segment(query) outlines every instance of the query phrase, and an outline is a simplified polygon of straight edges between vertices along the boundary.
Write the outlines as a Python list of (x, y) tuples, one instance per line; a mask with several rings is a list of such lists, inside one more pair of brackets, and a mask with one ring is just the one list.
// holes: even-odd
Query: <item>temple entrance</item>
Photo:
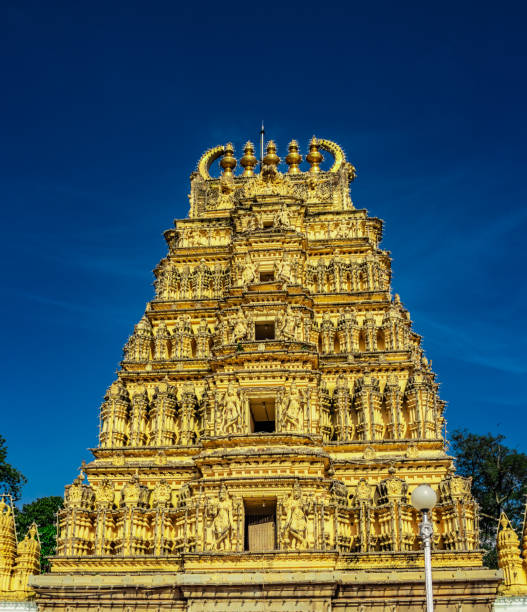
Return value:
[(255, 500), (247, 499), (244, 500), (245, 518), (244, 551), (259, 552), (272, 551), (276, 549), (276, 498)]

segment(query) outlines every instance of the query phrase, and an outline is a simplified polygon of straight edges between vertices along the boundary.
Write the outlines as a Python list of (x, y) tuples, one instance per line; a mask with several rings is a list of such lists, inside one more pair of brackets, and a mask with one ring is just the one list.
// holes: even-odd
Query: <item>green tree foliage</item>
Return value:
[(49, 562), (46, 557), (54, 555), (56, 548), (56, 521), (55, 514), (62, 508), (63, 502), (62, 497), (54, 496), (48, 496), (36, 500), (28, 504), (24, 504), (22, 510), (16, 510), (15, 513), (17, 532), (19, 539), (25, 535), (30, 525), (34, 522), (37, 524), (41, 545), (41, 570), (45, 572), (49, 571)]
[(20, 498), (21, 488), (27, 481), (23, 475), (6, 461), (7, 455), (7, 451), (6, 440), (0, 434), (0, 493), (7, 493), (11, 495), (14, 501), (16, 501)]
[(466, 430), (455, 430), (451, 436), (452, 444), (451, 450), (456, 459), (457, 472), (463, 476), (472, 478), (472, 492), (480, 507), (480, 538), (482, 548), (486, 551), (485, 562), (490, 567), (497, 567), (496, 540), (498, 521), (502, 511), (506, 513), (514, 527), (518, 530), (521, 526), (523, 520), (527, 487), (527, 455), (503, 445), (505, 439), (504, 435), (478, 435), (470, 433)]

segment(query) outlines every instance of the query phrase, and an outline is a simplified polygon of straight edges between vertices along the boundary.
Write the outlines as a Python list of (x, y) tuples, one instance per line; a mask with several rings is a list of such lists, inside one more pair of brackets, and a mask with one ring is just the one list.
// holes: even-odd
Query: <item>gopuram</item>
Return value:
[(40, 572), (40, 553), (41, 547), (37, 527), (35, 523), (31, 525), (25, 537), (19, 541), (17, 537), (13, 505), (11, 499), (3, 494), (0, 498), (0, 610), (17, 610), (21, 612), (35, 609), (33, 604), (27, 602), (34, 597), (34, 593), (28, 585), (29, 577)]
[[(126, 344), (121, 368), (100, 409), (100, 443), (76, 480), (65, 488), (65, 506), (59, 516), (58, 546), (50, 574), (31, 579), (40, 610), (89, 611), (179, 610), (192, 612), (283, 611), (381, 611), (424, 610), (423, 556), (418, 531), (420, 517), (408, 497), (417, 484), (428, 483), (438, 492), (438, 502), (432, 513), (434, 530), (433, 561), (434, 592), (437, 611), (490, 611), (502, 573), (484, 568), (478, 545), (478, 510), (467, 479), (457, 476), (445, 446), (444, 403), (438, 396), (438, 383), (401, 299), (391, 293), (390, 253), (380, 248), (382, 221), (353, 206), (349, 190), (356, 171), (335, 142), (312, 138), (304, 161), (296, 141), (291, 141), (283, 165), (271, 140), (260, 164), (249, 141), (238, 163), (231, 144), (207, 150), (191, 176), (190, 215), (165, 232), (169, 252), (155, 270), (155, 296)], [(221, 175), (214, 179), (212, 166), (219, 163)], [(323, 155), (329, 157), (329, 169), (322, 170)]]

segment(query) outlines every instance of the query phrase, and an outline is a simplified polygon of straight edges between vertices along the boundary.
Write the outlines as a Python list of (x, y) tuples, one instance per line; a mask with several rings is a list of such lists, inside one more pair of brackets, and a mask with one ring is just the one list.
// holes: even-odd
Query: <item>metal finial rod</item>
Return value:
[(264, 121), (262, 120), (261, 128), (260, 133), (260, 165), (261, 167), (263, 163), (264, 151), (264, 135), (265, 137)]

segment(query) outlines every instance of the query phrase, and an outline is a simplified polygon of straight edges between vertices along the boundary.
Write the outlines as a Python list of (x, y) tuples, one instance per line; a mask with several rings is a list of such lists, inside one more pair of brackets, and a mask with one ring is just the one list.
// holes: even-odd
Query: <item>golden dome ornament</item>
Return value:
[(309, 153), (306, 157), (306, 159), (310, 164), (311, 166), (309, 170), (310, 173), (319, 173), (321, 170), (320, 165), (324, 158), (323, 157), (319, 150), (319, 144), (317, 139), (314, 135), (310, 142), (309, 149)]
[(233, 154), (234, 150), (232, 143), (228, 143), (225, 147), (225, 151), (220, 163), (220, 165), (223, 170), (223, 176), (228, 177), (233, 177), (233, 171), (237, 164), (237, 162)]
[(252, 176), (256, 173), (254, 171), (257, 165), (258, 161), (254, 154), (255, 150), (253, 143), (251, 141), (247, 141), (244, 148), (244, 156), (240, 160), (240, 164), (244, 169), (242, 176)]
[(289, 167), (288, 174), (297, 174), (301, 173), (299, 165), (302, 161), (302, 155), (299, 154), (299, 148), (297, 140), (293, 140), (289, 143), (288, 150), (288, 154), (285, 160)]
[(273, 140), (268, 142), (266, 149), (266, 154), (264, 158), (263, 157), (263, 162), (264, 166), (268, 166), (272, 168), (277, 172), (277, 167), (281, 160), (279, 156), (276, 153), (276, 146)]

